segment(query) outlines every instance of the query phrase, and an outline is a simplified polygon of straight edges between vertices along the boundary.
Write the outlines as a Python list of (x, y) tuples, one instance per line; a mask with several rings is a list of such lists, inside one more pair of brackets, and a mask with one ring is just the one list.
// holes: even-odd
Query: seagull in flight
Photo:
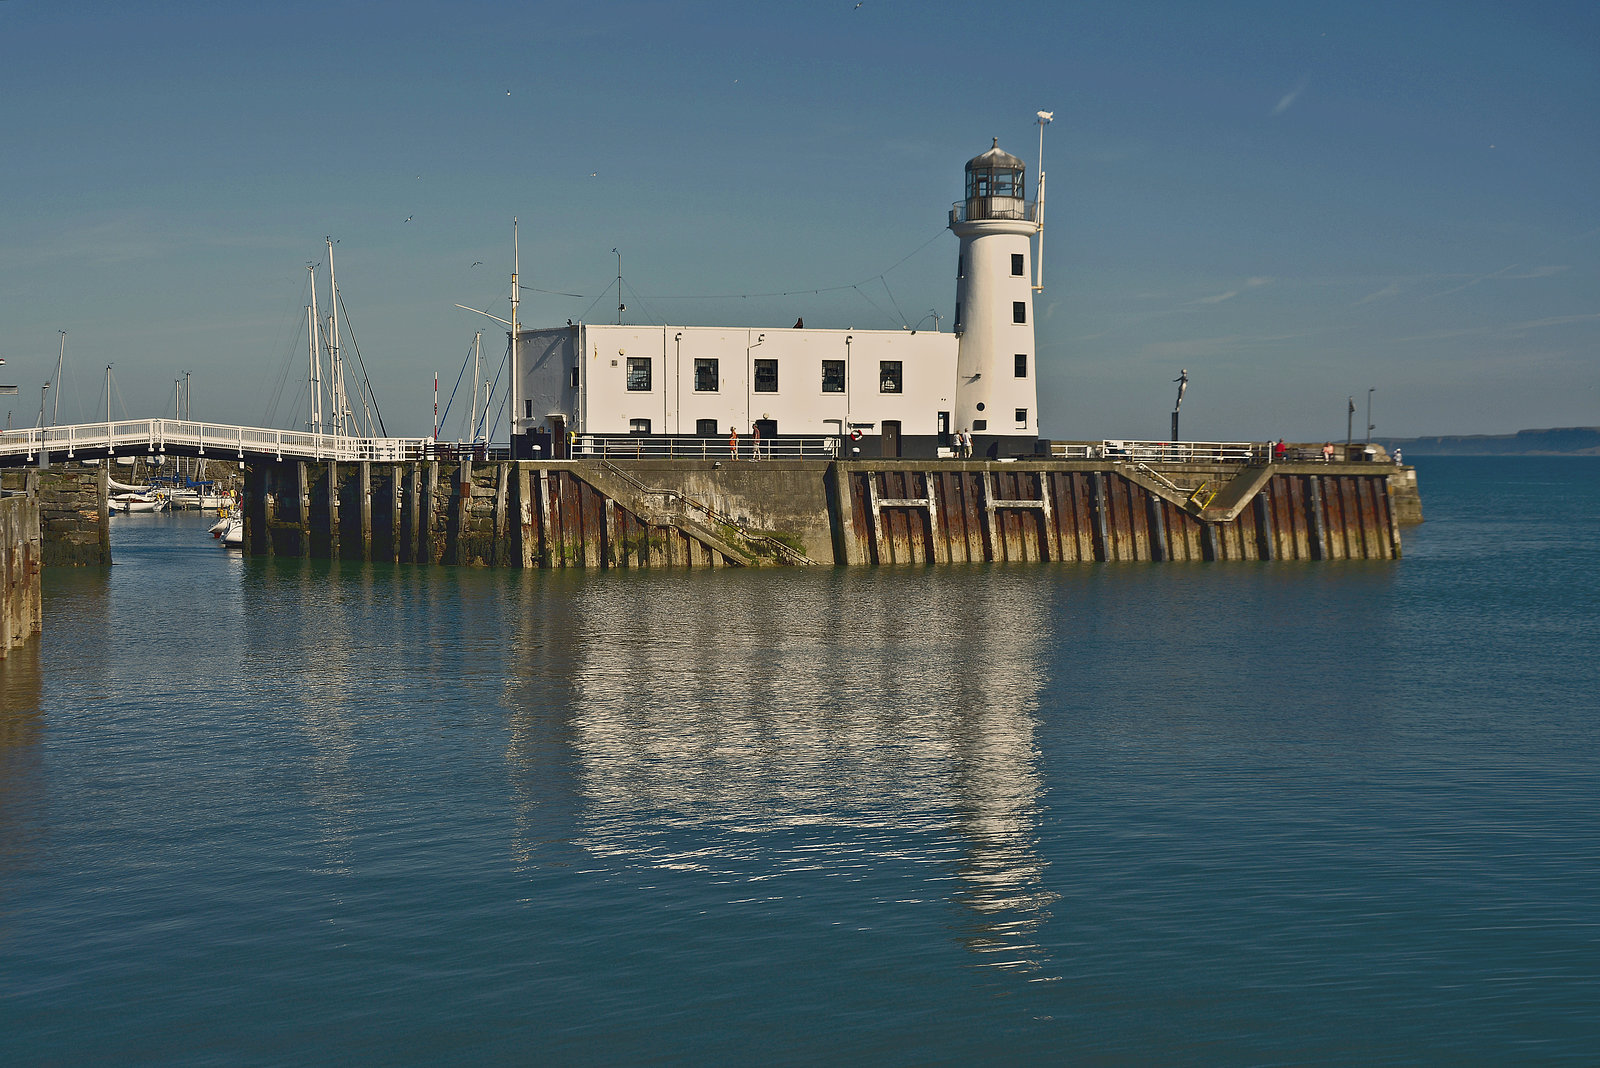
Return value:
[(414, 218), (414, 215), (409, 215), (403, 222), (408, 223)]
[(469, 266), (475, 268), (476, 266), (483, 265), (483, 261), (476, 261)]

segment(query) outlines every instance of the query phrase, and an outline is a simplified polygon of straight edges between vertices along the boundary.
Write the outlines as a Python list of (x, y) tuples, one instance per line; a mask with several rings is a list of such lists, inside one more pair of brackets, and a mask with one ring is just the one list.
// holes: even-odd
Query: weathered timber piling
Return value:
[(42, 623), (41, 576), (42, 563), (41, 525), (36, 472), (26, 472), (14, 480), (19, 484), (0, 498), (0, 658), (40, 631)]
[(1386, 481), (1393, 469), (1357, 464), (1276, 464), (1234, 469), (1171, 465), (1158, 481), (1151, 472), (1088, 462), (922, 464), (840, 463), (842, 489), (836, 555), (839, 562), (864, 564), (1026, 561), (1123, 561), (1393, 559), (1400, 555), (1400, 536)]
[(952, 564), (976, 562), (1395, 559), (1401, 551), (1392, 477), (1402, 469), (1373, 463), (1151, 464), (1056, 460), (993, 462), (905, 460), (744, 462), (587, 460), (531, 462), (431, 461), (410, 463), (253, 464), (247, 477), (245, 547), (250, 553), (523, 568), (706, 567), (775, 564)]

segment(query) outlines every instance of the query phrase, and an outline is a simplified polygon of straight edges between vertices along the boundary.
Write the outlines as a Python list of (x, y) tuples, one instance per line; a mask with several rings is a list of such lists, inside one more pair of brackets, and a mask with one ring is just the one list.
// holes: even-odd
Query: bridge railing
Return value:
[(401, 461), (428, 458), (435, 443), (425, 438), (374, 438), (218, 424), (176, 419), (139, 419), (0, 431), (0, 456), (26, 456), (30, 461), (43, 450), (70, 458), (79, 450), (164, 452), (170, 447), (226, 455), (345, 461)]

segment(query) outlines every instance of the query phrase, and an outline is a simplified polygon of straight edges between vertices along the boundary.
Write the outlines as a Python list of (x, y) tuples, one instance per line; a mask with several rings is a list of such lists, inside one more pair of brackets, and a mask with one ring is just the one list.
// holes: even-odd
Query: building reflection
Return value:
[(564, 832), (594, 856), (761, 882), (805, 871), (870, 878), (898, 869), (923, 873), (917, 886), (954, 885), (940, 894), (962, 907), (959, 938), (988, 965), (1036, 970), (1043, 963), (1037, 935), (1053, 900), (1037, 845), (1043, 786), (1035, 740), (1038, 695), (1046, 677), (1047, 602), (1032, 585), (1001, 572), (838, 572), (819, 575), (758, 573), (620, 577), (530, 599), (518, 623), (507, 696), (514, 723), (509, 758), (520, 807), (553, 795), (548, 778), (559, 766), (577, 806)]

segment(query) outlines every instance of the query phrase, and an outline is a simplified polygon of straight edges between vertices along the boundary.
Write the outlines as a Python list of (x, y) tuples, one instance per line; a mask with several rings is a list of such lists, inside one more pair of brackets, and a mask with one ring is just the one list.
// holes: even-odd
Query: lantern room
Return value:
[(964, 222), (988, 219), (1023, 219), (1027, 218), (1024, 182), (1025, 166), (1019, 158), (999, 149), (997, 137), (992, 149), (968, 161), (965, 170), (966, 177), (964, 210), (961, 214)]

